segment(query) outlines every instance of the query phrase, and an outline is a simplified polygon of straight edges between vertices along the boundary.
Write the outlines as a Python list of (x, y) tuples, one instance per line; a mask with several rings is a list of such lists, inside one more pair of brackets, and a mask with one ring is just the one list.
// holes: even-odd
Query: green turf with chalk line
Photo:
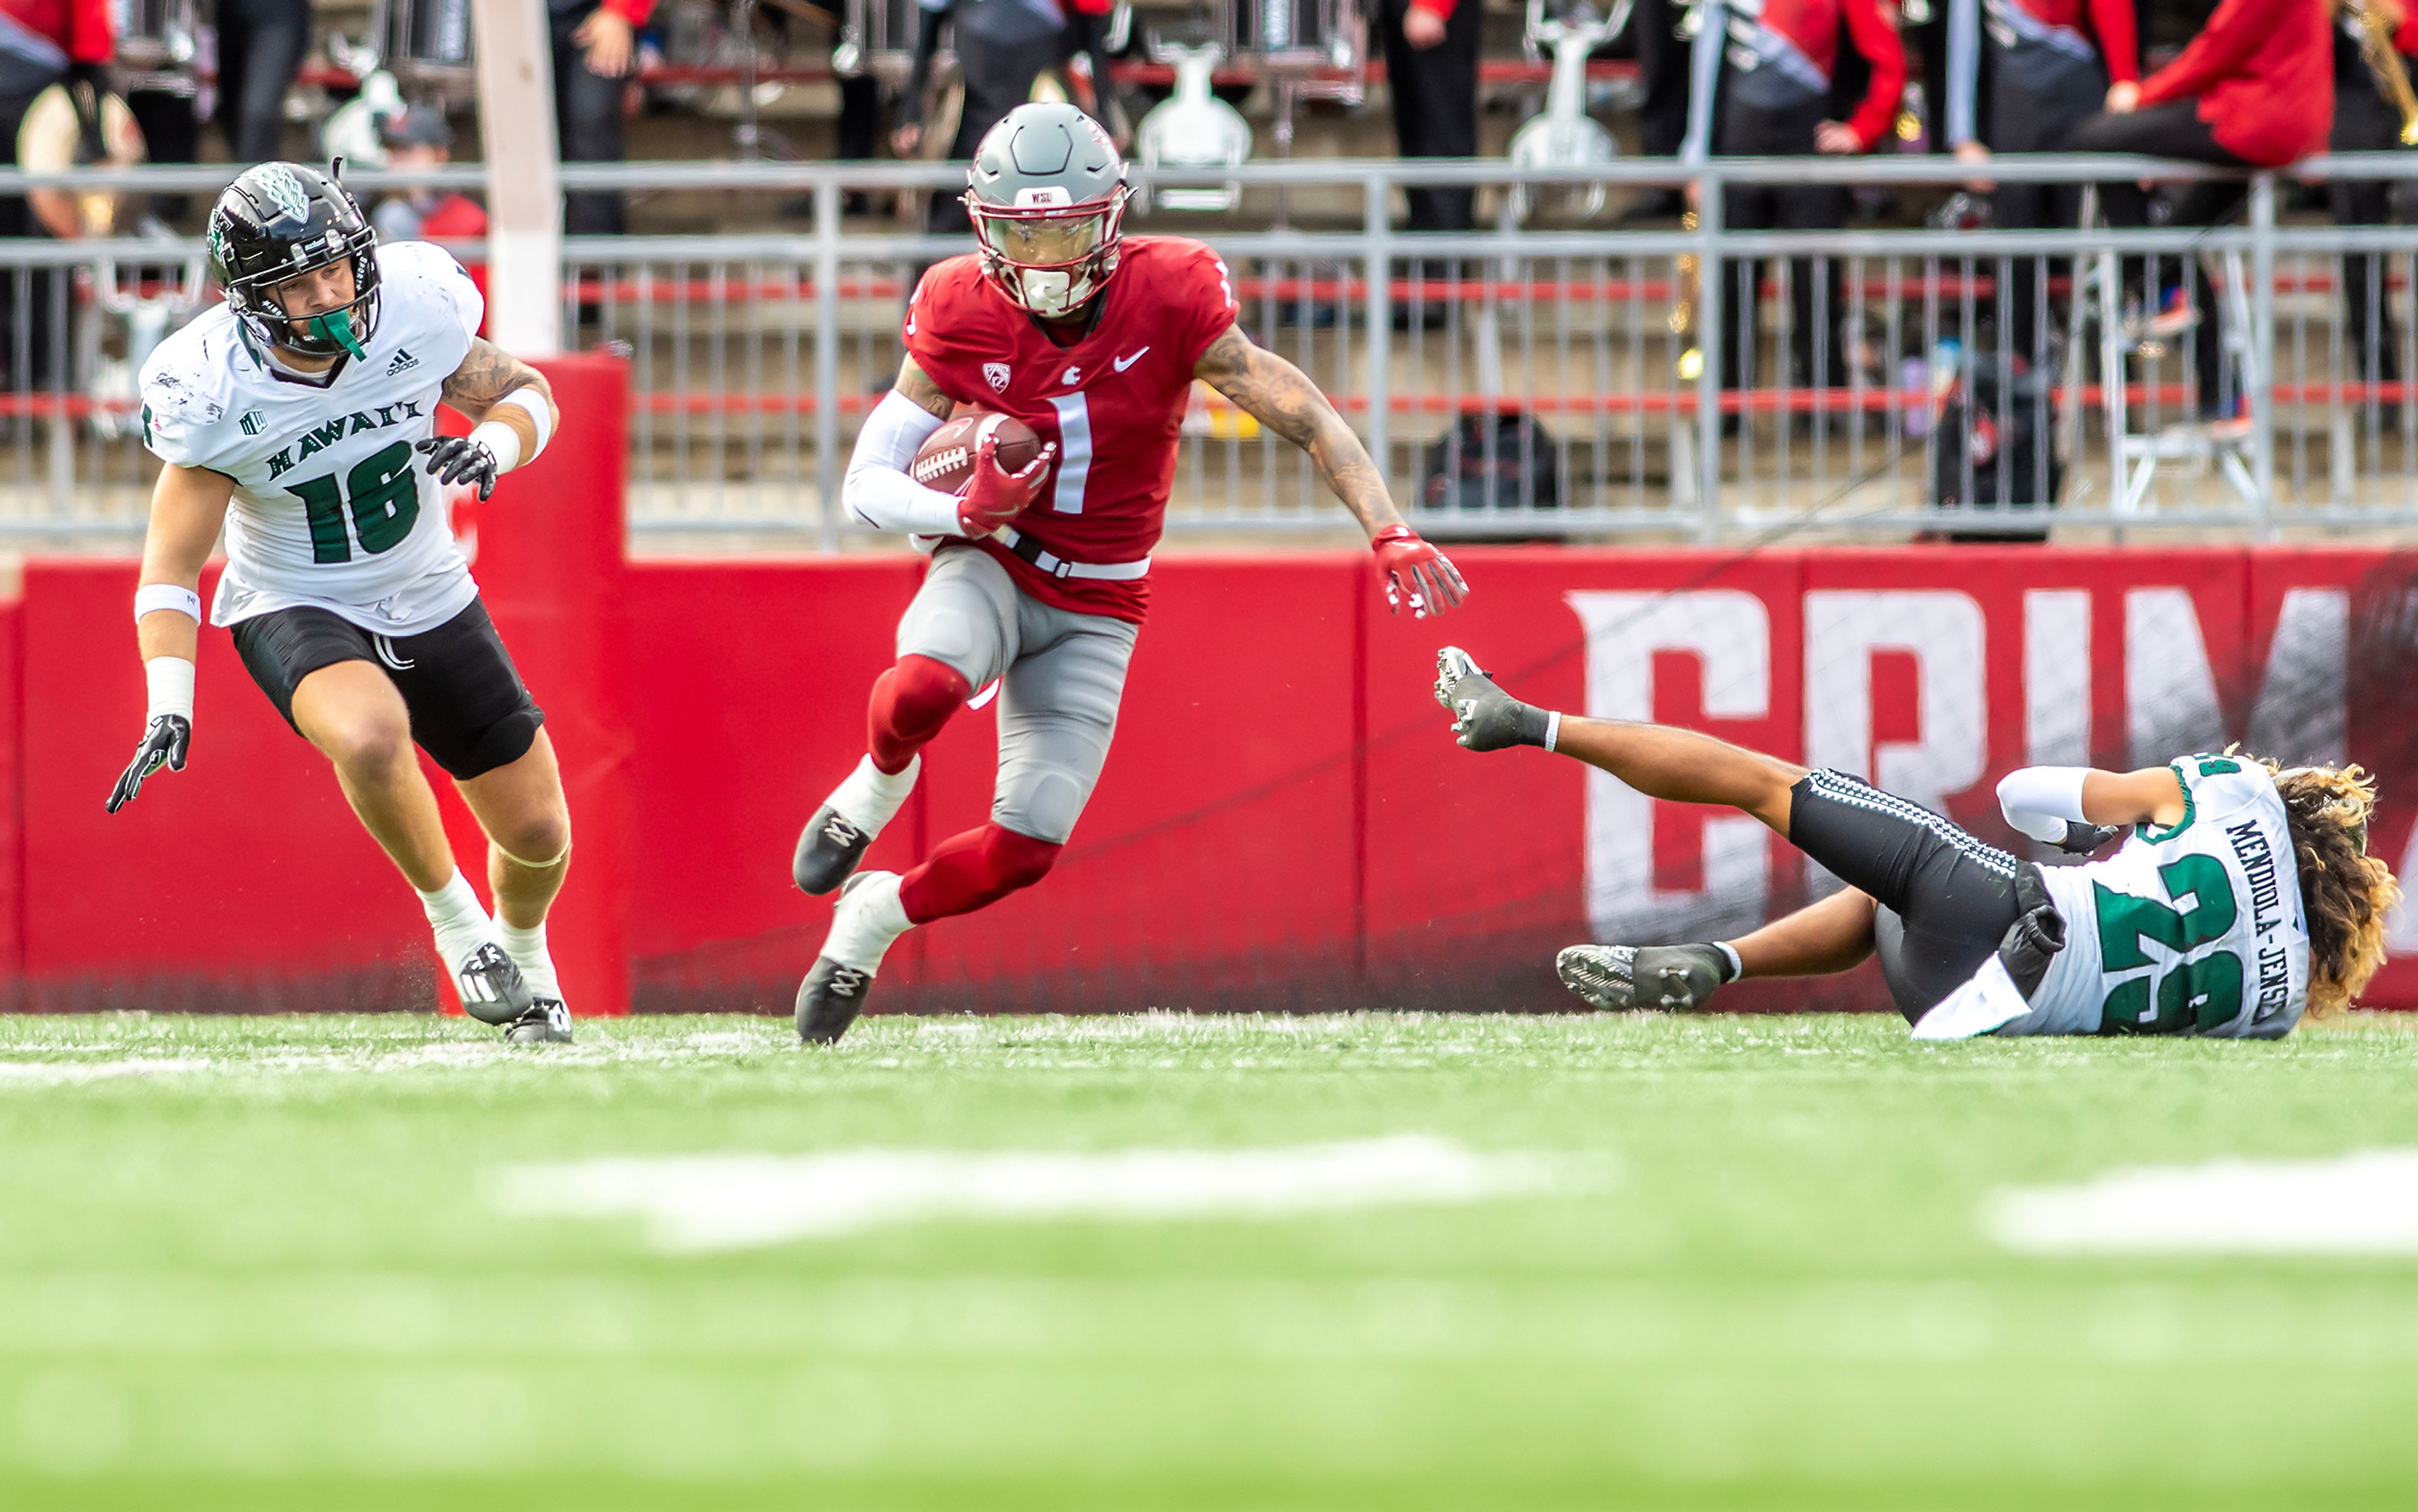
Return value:
[[(1964, 1507), (2407, 1505), (2418, 1465), (2418, 1259), (2026, 1258), (1995, 1244), (1978, 1216), (1993, 1191), (2141, 1165), (2418, 1146), (2418, 1033), (2389, 1017), (2305, 1030), (2279, 1046), (2121, 1041), (1913, 1046), (1893, 1018), (1151, 1017), (867, 1020), (834, 1052), (801, 1053), (784, 1022), (689, 1018), (585, 1025), (567, 1052), (511, 1052), (473, 1026), (415, 1018), (0, 1018), (0, 1504), (29, 1507)], [(1477, 1200), (1252, 1219), (942, 1219), (702, 1254), (662, 1251), (635, 1219), (516, 1216), (497, 1204), (507, 1167), (586, 1157), (853, 1150), (1094, 1152), (1291, 1146), (1407, 1134), (1546, 1161), (1569, 1182)]]

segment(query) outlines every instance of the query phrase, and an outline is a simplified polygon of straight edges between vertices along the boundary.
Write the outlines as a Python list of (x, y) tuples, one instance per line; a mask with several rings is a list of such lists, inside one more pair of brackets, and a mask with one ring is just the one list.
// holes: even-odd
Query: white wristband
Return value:
[(477, 443), (483, 443), (496, 457), (497, 475), (511, 471), (518, 466), (521, 459), (521, 442), (517, 432), (503, 423), (490, 420), (482, 421), (471, 430), (467, 439)]
[(193, 711), (195, 682), (195, 663), (180, 657), (162, 655), (148, 659), (145, 664), (148, 699), (146, 723), (164, 715), (175, 715), (191, 721)]
[(524, 461), (532, 461), (543, 452), (549, 442), (554, 424), (550, 404), (546, 396), (533, 387), (524, 386), (506, 394), (497, 404), (514, 405), (524, 410), (532, 420), (536, 440)]
[(147, 613), (161, 610), (171, 610), (183, 613), (199, 624), (202, 619), (201, 599), (196, 591), (175, 584), (155, 583), (139, 587), (133, 602), (134, 616), (138, 625)]

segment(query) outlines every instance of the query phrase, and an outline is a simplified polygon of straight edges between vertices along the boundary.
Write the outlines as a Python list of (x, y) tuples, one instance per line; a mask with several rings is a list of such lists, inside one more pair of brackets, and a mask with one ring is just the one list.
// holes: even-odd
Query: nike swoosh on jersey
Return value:
[(1147, 345), (1127, 357), (1112, 359), (1112, 367), (1118, 373), (1122, 374), (1147, 353), (1151, 348)]

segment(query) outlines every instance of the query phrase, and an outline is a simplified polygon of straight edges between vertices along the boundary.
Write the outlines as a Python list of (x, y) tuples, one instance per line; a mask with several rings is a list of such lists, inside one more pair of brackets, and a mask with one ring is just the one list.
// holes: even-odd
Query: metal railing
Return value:
[[(1469, 536), (1616, 536), (1711, 541), (1783, 530), (1969, 534), (2175, 527), (2255, 533), (2418, 526), (2418, 328), (2409, 316), (2414, 240), (2401, 228), (2304, 223), (2279, 214), (2276, 176), (2254, 178), (2245, 223), (2212, 229), (1740, 231), (1724, 225), (1723, 193), (1820, 181), (1906, 191), (1957, 186), (1971, 171), (1944, 159), (1635, 160), (1597, 175), (1510, 174), (1501, 162), (1294, 161), (1247, 165), (1241, 211), (1209, 220), (1163, 211), (1127, 219), (1127, 234), (1200, 236), (1228, 260), (1247, 332), (1299, 365), (1335, 399), (1425, 529)], [(906, 197), (963, 182), (952, 164), (565, 164), (563, 188), (762, 196), (763, 212), (803, 191), (811, 212), (780, 233), (567, 239), (561, 288), (567, 337), (627, 350), (634, 368), (630, 512), (634, 530), (688, 538), (779, 537), (835, 548), (854, 534), (836, 490), (858, 420), (895, 374), (902, 302), (920, 267), (967, 247), (843, 213), (850, 192)], [(0, 328), (0, 537), (120, 537), (140, 529), (145, 488), (125, 367), (145, 304), (183, 301), (192, 242), (0, 243), (8, 309), (47, 308), (51, 362), (31, 362), (26, 321)], [(1282, 532), (1343, 524), (1303, 455), (1203, 389), (1194, 390), (1168, 518), (1171, 530)], [(1627, 231), (1580, 222), (1569, 208), (1586, 186), (1657, 187), (1700, 181), (1704, 209), (1693, 230)], [(2216, 177), (2210, 170), (2134, 159), (2002, 158), (1987, 170), (2001, 183)], [(1412, 185), (1476, 188), (1485, 231), (1443, 236), (1395, 229), (1396, 190)], [(2418, 177), (2418, 160), (2379, 155), (2311, 160), (2293, 178), (2396, 181)], [(207, 189), (226, 174), (188, 168), (118, 176), (125, 188)], [(360, 179), (364, 189), (428, 182), (477, 187), (476, 168)], [(2198, 267), (2212, 291), (2178, 311), (2161, 298)], [(1516, 180), (1536, 208), (1518, 225), (1507, 191)], [(0, 194), (63, 178), (0, 175)]]

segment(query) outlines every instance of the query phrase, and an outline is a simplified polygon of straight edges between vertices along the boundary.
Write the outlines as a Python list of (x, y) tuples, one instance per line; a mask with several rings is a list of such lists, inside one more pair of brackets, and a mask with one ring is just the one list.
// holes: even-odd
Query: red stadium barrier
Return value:
[[(2383, 773), (2389, 796), (2374, 838), (2396, 868), (2411, 864), (2418, 720), (2405, 670), (2418, 625), (2418, 552), (2229, 547), (2179, 551), (1946, 546), (1752, 553), (1476, 546), (1456, 552), (1477, 591), (1467, 610), (1441, 625), (1385, 617), (1360, 553), (1164, 556), (1107, 775), (1056, 873), (996, 909), (910, 935), (884, 969), (885, 1000), (896, 1008), (1556, 1007), (1552, 948), (1593, 933), (1725, 933), (1807, 895), (1797, 854), (1738, 819), (1639, 800), (1572, 763), (1527, 751), (1478, 758), (1452, 747), (1427, 690), (1438, 644), (1466, 644), (1517, 689), (1567, 709), (1687, 722), (1788, 757), (1862, 770), (2004, 841), (1989, 795), (2001, 772), (2033, 758), (2128, 764), (2245, 736), (2271, 749), (2348, 750)], [(99, 804), (140, 721), (125, 622), (131, 563), (37, 562), (0, 624), (0, 679), (22, 677), (16, 725), (0, 725), (0, 771), (23, 827), (13, 849), (0, 820), (0, 900), (13, 894), (23, 999), (35, 1004), (360, 1006), (426, 1001), (425, 933), (413, 901), (354, 823), (320, 764), (247, 686), (222, 634), (206, 634), (194, 766), (106, 821)], [(627, 656), (598, 643), (585, 685), (518, 619), (505, 625), (568, 756), (582, 700), (621, 695), (631, 722), (626, 778), (574, 787), (579, 861), (564, 908), (614, 873), (594, 852), (613, 786), (630, 810), (625, 946), (638, 1006), (784, 1010), (829, 916), (786, 878), (796, 827), (861, 749), (864, 697), (921, 569), (906, 557), (640, 562), (627, 568)], [(901, 866), (987, 813), (996, 706), (962, 714), (930, 749), (926, 781), (871, 860)], [(1822, 987), (1766, 986), (1742, 1005), (1882, 1004), (1875, 984), (1854, 978)], [(2418, 1007), (2418, 970), (2392, 967), (2371, 997)], [(567, 576), (602, 571), (568, 535), (528, 548), (563, 552)], [(506, 592), (490, 542), (480, 569)]]
[(544, 708), (574, 822), (574, 854), (571, 877), (549, 919), (549, 944), (566, 991), (589, 1013), (626, 1014), (630, 1002), (627, 915), (630, 873), (631, 680), (627, 675), (629, 588), (622, 517), (627, 451), (628, 369), (611, 358), (581, 354), (541, 360), (562, 417), (562, 432), (528, 469), (508, 475), (482, 507), (477, 570), (483, 596), (524, 677)]

